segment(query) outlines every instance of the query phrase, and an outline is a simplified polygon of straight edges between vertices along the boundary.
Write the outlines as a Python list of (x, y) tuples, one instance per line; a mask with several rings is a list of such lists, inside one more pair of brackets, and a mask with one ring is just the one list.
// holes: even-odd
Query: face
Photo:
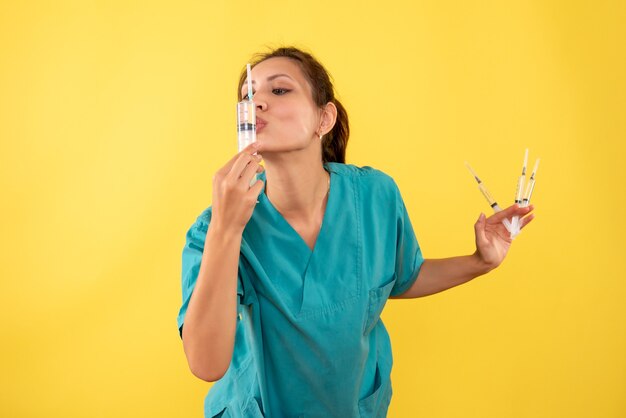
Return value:
[[(256, 104), (257, 130), (257, 139), (263, 153), (296, 151), (308, 149), (316, 144), (319, 149), (319, 140), (315, 132), (319, 131), (322, 111), (314, 103), (310, 86), (297, 63), (289, 58), (275, 57), (266, 60), (256, 65), (251, 71), (253, 90), (253, 100)], [(242, 86), (242, 97), (248, 97), (247, 79)]]

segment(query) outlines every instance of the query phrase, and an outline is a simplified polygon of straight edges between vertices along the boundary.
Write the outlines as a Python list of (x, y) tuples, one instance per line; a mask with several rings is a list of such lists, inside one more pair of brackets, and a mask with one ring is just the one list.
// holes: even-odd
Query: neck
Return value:
[(324, 212), (327, 195), (329, 188), (329, 174), (325, 170), (320, 160), (300, 159), (295, 155), (287, 156), (287, 158), (273, 158), (269, 155), (264, 155), (266, 177), (267, 181), (265, 191), (268, 198), (280, 213), (286, 217), (306, 219), (313, 219)]

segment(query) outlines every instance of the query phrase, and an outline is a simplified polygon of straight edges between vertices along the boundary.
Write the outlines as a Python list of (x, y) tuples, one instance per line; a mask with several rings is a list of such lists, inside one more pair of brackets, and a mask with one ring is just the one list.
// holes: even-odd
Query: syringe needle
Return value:
[(477, 181), (480, 185), (481, 182), (474, 170), (472, 168), (466, 160), (465, 164), (468, 169), (472, 175)]
[(246, 66), (247, 76), (248, 96), (248, 100), (251, 101), (253, 100), (252, 77), (251, 79), (251, 64), (248, 63)]

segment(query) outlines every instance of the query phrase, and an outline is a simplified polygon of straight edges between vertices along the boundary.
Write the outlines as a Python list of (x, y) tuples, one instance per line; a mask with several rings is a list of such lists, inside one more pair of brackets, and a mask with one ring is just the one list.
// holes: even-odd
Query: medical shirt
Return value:
[[(392, 365), (392, 351), (388, 333), (379, 317), (389, 296), (400, 295), (412, 285), (418, 274), (423, 258), (399, 190), (391, 177), (375, 169), (329, 162), (323, 166), (330, 174), (330, 189), (322, 225), (313, 251), (275, 208), (263, 192), (243, 233), (238, 270), (238, 312), (233, 356), (227, 373), (211, 387), (205, 401), (205, 417), (385, 417), (392, 394), (390, 376)], [(198, 276), (207, 231), (211, 218), (211, 208), (207, 208), (188, 231), (182, 259), (182, 303), (177, 320), (181, 335), (188, 304)]]

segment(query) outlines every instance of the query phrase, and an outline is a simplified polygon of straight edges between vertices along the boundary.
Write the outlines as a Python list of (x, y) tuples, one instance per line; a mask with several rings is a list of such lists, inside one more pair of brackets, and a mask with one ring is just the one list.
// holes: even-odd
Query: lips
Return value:
[(257, 117), (256, 120), (256, 128), (257, 132), (267, 125), (267, 123), (266, 121), (262, 119)]

